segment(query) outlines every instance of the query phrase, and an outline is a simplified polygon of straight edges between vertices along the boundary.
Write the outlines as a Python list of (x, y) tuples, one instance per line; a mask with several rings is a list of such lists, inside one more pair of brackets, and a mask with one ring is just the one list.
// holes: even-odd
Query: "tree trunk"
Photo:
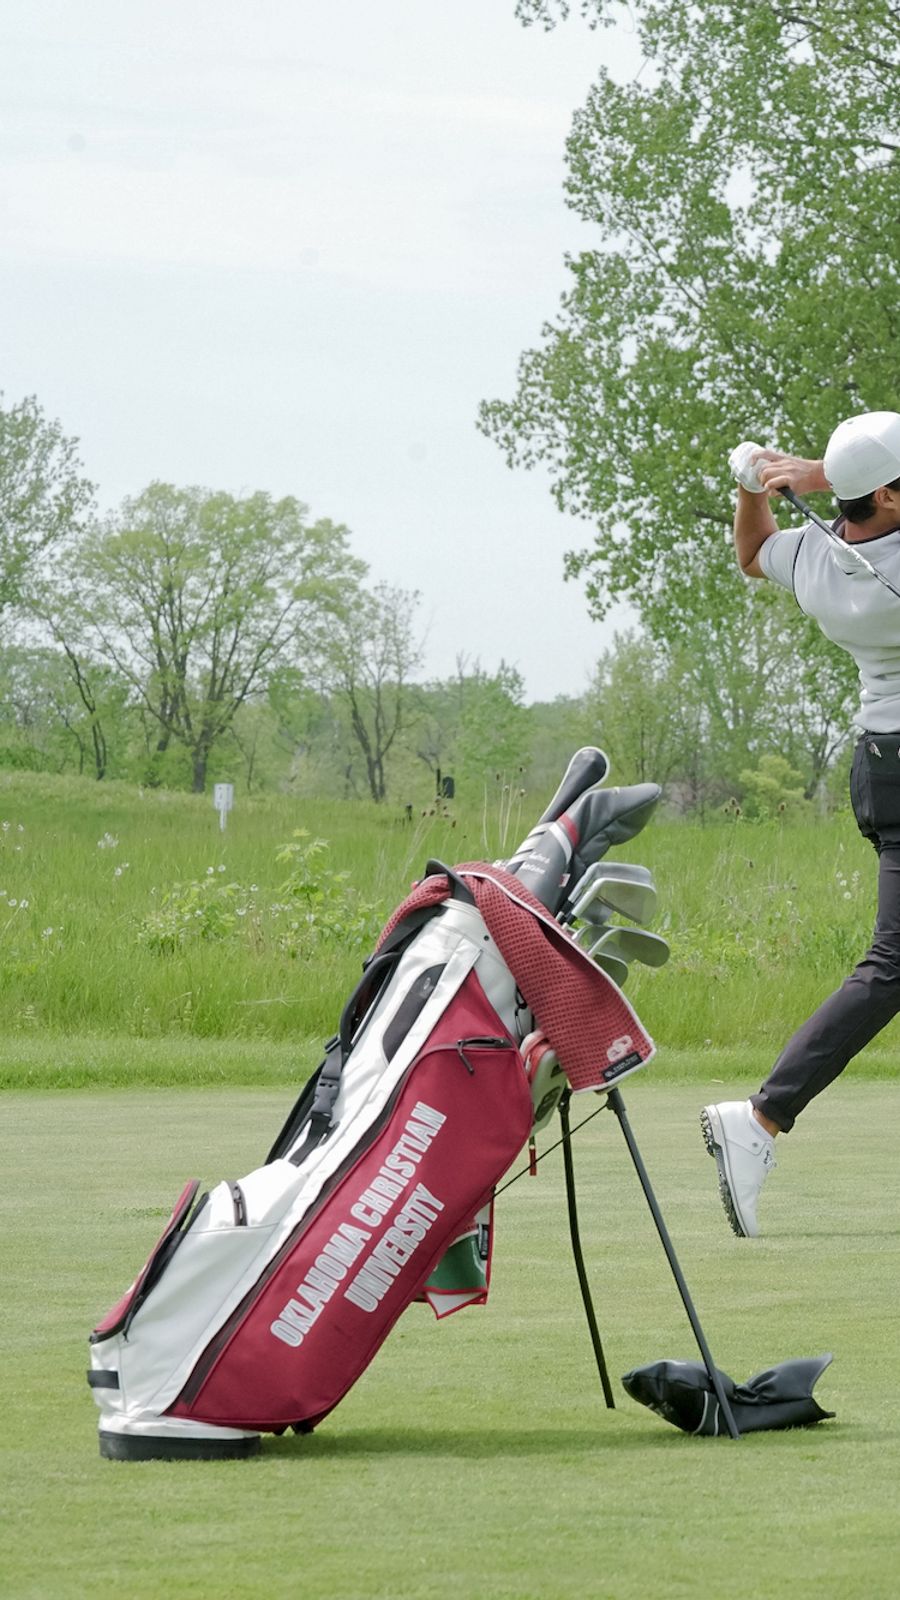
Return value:
[(196, 748), (193, 753), (193, 767), (192, 792), (200, 794), (205, 793), (208, 757), (208, 750), (204, 748)]

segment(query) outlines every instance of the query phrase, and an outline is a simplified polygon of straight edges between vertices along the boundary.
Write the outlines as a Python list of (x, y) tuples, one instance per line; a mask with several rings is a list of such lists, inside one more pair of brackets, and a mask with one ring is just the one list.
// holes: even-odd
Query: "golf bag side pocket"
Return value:
[[(158, 1282), (190, 1223), (188, 1219), (200, 1185), (198, 1179), (187, 1181), (177, 1200), (167, 1224), (137, 1277), (123, 1295), (97, 1324), (90, 1337), (93, 1345), (121, 1332), (125, 1337), (134, 1317), (153, 1287)], [(204, 1196), (193, 1214), (192, 1221), (199, 1213), (208, 1197)]]

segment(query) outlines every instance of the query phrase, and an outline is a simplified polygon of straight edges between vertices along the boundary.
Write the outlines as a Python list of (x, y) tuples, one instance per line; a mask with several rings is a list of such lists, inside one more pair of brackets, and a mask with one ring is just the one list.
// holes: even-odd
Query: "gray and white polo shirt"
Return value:
[[(861, 705), (855, 720), (859, 728), (874, 732), (900, 732), (900, 599), (858, 563), (849, 544), (845, 553), (812, 523), (800, 528), (778, 531), (764, 542), (757, 558), (766, 577), (793, 592), (801, 609), (815, 619), (827, 637), (853, 656), (858, 667), (861, 687)], [(900, 529), (858, 544), (862, 554), (900, 589)]]

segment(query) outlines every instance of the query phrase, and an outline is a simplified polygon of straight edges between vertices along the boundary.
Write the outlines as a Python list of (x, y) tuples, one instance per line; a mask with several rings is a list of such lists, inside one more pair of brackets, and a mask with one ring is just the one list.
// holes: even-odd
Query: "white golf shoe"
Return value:
[(708, 1105), (701, 1112), (701, 1128), (708, 1153), (716, 1159), (721, 1199), (733, 1231), (739, 1236), (758, 1237), (757, 1204), (762, 1187), (770, 1171), (775, 1167), (774, 1140), (755, 1119), (749, 1100)]

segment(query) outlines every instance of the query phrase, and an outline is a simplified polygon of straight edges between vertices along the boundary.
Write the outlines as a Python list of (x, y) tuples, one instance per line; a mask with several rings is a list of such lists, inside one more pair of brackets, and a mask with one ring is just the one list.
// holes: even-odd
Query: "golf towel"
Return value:
[[(525, 1000), (558, 1057), (573, 1092), (599, 1091), (650, 1060), (656, 1047), (616, 984), (594, 964), (517, 877), (494, 865), (474, 861), (453, 868), (454, 876), (462, 879)], [(423, 879), (393, 914), (379, 939), (379, 949), (400, 921), (414, 911), (447, 900), (453, 892), (450, 876), (437, 872)]]

